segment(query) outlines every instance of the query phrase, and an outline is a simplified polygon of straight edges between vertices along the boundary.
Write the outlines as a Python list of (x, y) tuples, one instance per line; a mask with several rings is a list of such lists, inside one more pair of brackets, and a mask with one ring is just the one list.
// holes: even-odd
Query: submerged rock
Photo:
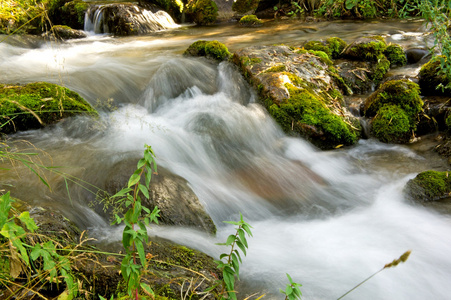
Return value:
[(447, 172), (431, 171), (420, 172), (414, 179), (409, 180), (406, 186), (404, 192), (408, 195), (414, 200), (418, 202), (423, 202), (434, 201), (443, 199), (450, 198), (451, 194), (451, 175)]
[(87, 35), (84, 31), (80, 30), (73, 29), (68, 26), (62, 25), (54, 25), (49, 31), (44, 34), (44, 37), (49, 37), (55, 39), (61, 40), (74, 39), (84, 38), (88, 36)]
[[(161, 210), (159, 220), (161, 224), (193, 227), (212, 234), (216, 233), (216, 228), (212, 220), (205, 210), (198, 198), (189, 186), (188, 182), (180, 176), (176, 175), (164, 168), (159, 166), (158, 169), (158, 174), (152, 176), (149, 188), (150, 199), (145, 201), (145, 197), (141, 195), (142, 204), (152, 210), (156, 205)], [(128, 159), (117, 163), (111, 167), (112, 173), (106, 179), (106, 184), (105, 188), (108, 193), (114, 194), (127, 185), (128, 180), (135, 170), (137, 160)], [(103, 214), (103, 206), (97, 205), (96, 210), (98, 213)]]
[(254, 15), (245, 15), (247, 16), (243, 16), (239, 21), (239, 25), (245, 27), (257, 27), (262, 26), (263, 22)]
[(330, 149), (340, 145), (351, 145), (356, 141), (359, 133), (358, 124), (343, 105), (343, 97), (339, 87), (345, 87), (340, 76), (336, 72), (327, 54), (321, 51), (309, 51), (297, 48), (290, 48), (286, 46), (256, 46), (242, 49), (233, 54), (233, 60), (241, 69), (248, 81), (256, 87), (260, 95), (262, 102), (269, 112), (287, 133), (302, 135), (319, 147), (325, 149)]
[(203, 56), (219, 61), (226, 60), (230, 57), (230, 53), (225, 45), (216, 40), (212, 41), (199, 40), (190, 45), (185, 51), (184, 54), (186, 56)]
[(43, 82), (38, 82), (25, 85), (14, 85), (0, 84), (0, 113), (1, 123), (5, 125), (0, 128), (0, 132), (7, 134), (25, 130), (36, 129), (55, 123), (65, 118), (82, 113), (98, 114), (80, 95), (64, 87), (55, 84)]

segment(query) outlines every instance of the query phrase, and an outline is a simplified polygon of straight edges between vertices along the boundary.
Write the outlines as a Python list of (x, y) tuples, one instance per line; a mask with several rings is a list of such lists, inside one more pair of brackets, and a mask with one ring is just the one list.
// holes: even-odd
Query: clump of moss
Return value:
[(390, 62), (382, 53), (378, 58), (377, 62), (374, 67), (373, 71), (370, 75), (370, 80), (371, 78), (374, 82), (379, 83), (383, 78), (390, 68)]
[(328, 107), (324, 105), (320, 99), (305, 89), (298, 89), (287, 84), (287, 86), (290, 90), (291, 97), (279, 105), (273, 103), (269, 108), (269, 112), (278, 122), (287, 133), (292, 129), (309, 138), (315, 138), (314, 142), (322, 148), (329, 149), (341, 144), (349, 145), (355, 143), (357, 137), (354, 131), (339, 117), (333, 114)]
[(64, 118), (72, 116), (81, 113), (92, 113), (96, 114), (95, 110), (80, 96), (76, 93), (64, 87), (49, 83), (41, 82), (27, 84), (24, 86), (14, 86), (0, 85), (0, 114), (2, 117), (1, 123), (9, 122), (4, 126), (0, 128), (1, 132), (6, 133), (10, 133), (21, 130), (25, 130), (41, 128), (42, 126), (55, 123)]
[(419, 83), (422, 95), (436, 95), (449, 94), (451, 90), (441, 88), (451, 84), (451, 76), (447, 76), (441, 69), (441, 64), (440, 60), (446, 60), (446, 56), (437, 56), (432, 59), (427, 63), (422, 66), (419, 73)]
[(450, 197), (451, 191), (451, 176), (446, 172), (433, 171), (429, 171), (421, 172), (415, 178), (411, 180), (407, 183), (406, 188), (407, 193), (411, 196), (416, 200), (421, 202), (438, 200), (442, 198)]
[(280, 65), (278, 65), (271, 67), (265, 71), (265, 73), (274, 72), (284, 72), (286, 70), (286, 66), (282, 64)]
[[(247, 27), (257, 27), (262, 25), (264, 23), (254, 15), (245, 15), (247, 16), (243, 16), (239, 21), (239, 25)], [(234, 4), (237, 3), (236, 1)]]
[(207, 25), (212, 24), (216, 21), (218, 14), (218, 9), (216, 3), (212, 0), (199, 0), (193, 1), (188, 3), (187, 8), (187, 13), (192, 16), (193, 20), (199, 25)]
[(244, 56), (240, 58), (241, 62), (243, 66), (247, 66), (256, 64), (262, 62), (262, 59), (257, 57), (249, 58), (248, 56)]
[(415, 83), (405, 79), (400, 80), (392, 80), (385, 83), (365, 101), (364, 112), (367, 117), (371, 117), (376, 115), (381, 107), (387, 104), (393, 104), (398, 106), (405, 111), (412, 125), (416, 123), (418, 115), (422, 110), (423, 102), (420, 97), (420, 91), (419, 86)]
[(344, 50), (347, 46), (347, 43), (343, 40), (340, 38), (336, 37), (332, 37), (328, 39), (327, 38), (326, 42), (328, 45), (331, 52), (331, 53), (329, 56), (335, 59), (339, 58)]
[(226, 46), (218, 41), (211, 41), (199, 40), (190, 45), (184, 53), (185, 56), (204, 56), (220, 61), (228, 59), (231, 55)]
[(304, 45), (304, 49), (309, 50), (317, 51), (321, 51), (325, 52), (328, 56), (332, 56), (332, 52), (330, 48), (325, 42), (319, 41), (309, 41)]
[(326, 52), (319, 50), (314, 50), (300, 49), (295, 51), (295, 53), (301, 54), (308, 53), (312, 54), (318, 57), (324, 63), (330, 66), (334, 64), (333, 63), (330, 59), (328, 54)]
[(360, 39), (348, 46), (345, 50), (346, 56), (356, 59), (364, 61), (378, 61), (381, 55), (383, 54), (387, 47), (386, 43), (382, 37), (371, 37), (365, 38)]
[(403, 143), (408, 141), (410, 136), (410, 128), (411, 128), (408, 116), (403, 109), (395, 105), (391, 105), (387, 104), (382, 107), (378, 112), (376, 116), (372, 121), (371, 132), (376, 138), (383, 142), (388, 143)]
[(403, 66), (407, 64), (407, 58), (404, 50), (400, 45), (396, 44), (389, 44), (384, 52), (384, 53), (387, 58), (390, 61), (390, 65), (395, 66)]
[(232, 10), (241, 14), (244, 14), (249, 12), (253, 12), (257, 9), (259, 2), (259, 0), (238, 0), (234, 2), (232, 6)]

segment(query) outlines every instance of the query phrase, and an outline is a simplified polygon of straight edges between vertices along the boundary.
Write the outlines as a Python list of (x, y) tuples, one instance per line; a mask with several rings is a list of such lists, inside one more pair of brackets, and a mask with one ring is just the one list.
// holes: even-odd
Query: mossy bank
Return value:
[(16, 85), (0, 84), (0, 121), (2, 125), (0, 132), (7, 134), (30, 129), (37, 129), (57, 122), (65, 118), (80, 114), (87, 114), (96, 115), (97, 113), (79, 94), (64, 87), (55, 84), (43, 82), (38, 82), (25, 85)]

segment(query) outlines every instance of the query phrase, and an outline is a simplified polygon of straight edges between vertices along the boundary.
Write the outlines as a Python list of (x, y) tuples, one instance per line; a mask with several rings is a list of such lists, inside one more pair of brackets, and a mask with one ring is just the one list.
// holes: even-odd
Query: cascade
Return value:
[(167, 12), (154, 8), (144, 8), (135, 4), (127, 3), (113, 3), (113, 4), (92, 5), (88, 9), (85, 15), (85, 26), (84, 30), (96, 33), (96, 34), (109, 33), (121, 35), (128, 33), (129, 34), (144, 34), (172, 28), (177, 28), (178, 26)]

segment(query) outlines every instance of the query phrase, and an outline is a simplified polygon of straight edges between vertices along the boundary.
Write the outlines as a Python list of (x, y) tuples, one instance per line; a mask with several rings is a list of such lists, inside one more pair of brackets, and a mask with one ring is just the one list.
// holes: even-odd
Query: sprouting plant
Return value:
[[(124, 216), (115, 215), (115, 220), (112, 224), (125, 224), (122, 241), (126, 254), (122, 261), (121, 268), (122, 275), (127, 284), (127, 291), (129, 295), (137, 300), (139, 296), (139, 288), (143, 289), (145, 293), (153, 295), (152, 289), (146, 284), (141, 282), (141, 277), (147, 266), (147, 263), (144, 246), (148, 242), (148, 238), (146, 225), (148, 225), (152, 222), (158, 224), (159, 210), (156, 206), (152, 212), (141, 204), (141, 194), (149, 200), (149, 192), (148, 187), (150, 183), (152, 174), (157, 171), (157, 167), (155, 159), (155, 154), (150, 146), (145, 145), (144, 156), (137, 164), (137, 169), (129, 179), (128, 186), (111, 197), (118, 198), (117, 205), (123, 205), (128, 209)], [(140, 181), (144, 175), (144, 185)]]
[(287, 284), (285, 290), (280, 289), (280, 292), (285, 295), (285, 300), (292, 300), (301, 299), (302, 293), (300, 289), (300, 288), (302, 285), (293, 281), (290, 275), (287, 273), (286, 275), (289, 281), (289, 284)]
[(391, 262), (385, 265), (383, 268), (376, 272), (371, 275), (348, 291), (337, 299), (338, 300), (342, 299), (343, 298), (350, 293), (359, 287), (372, 278), (379, 273), (386, 269), (390, 268), (395, 267), (400, 263), (402, 262), (402, 263), (406, 262), (411, 253), (411, 250), (409, 250), (405, 252), (397, 259), (395, 259)]
[(222, 272), (223, 276), (222, 285), (222, 289), (220, 293), (220, 299), (226, 299), (226, 293), (228, 297), (227, 299), (231, 299), (236, 300), (235, 279), (239, 280), (239, 267), (242, 260), (237, 247), (241, 250), (244, 255), (246, 255), (246, 249), (249, 247), (246, 239), (246, 232), (248, 236), (252, 236), (251, 227), (248, 223), (243, 220), (243, 216), (240, 212), (240, 221), (236, 222), (232, 221), (226, 221), (224, 222), (238, 226), (235, 234), (229, 235), (226, 242), (216, 244), (219, 245), (230, 246), (231, 248), (229, 253), (224, 253), (220, 255), (220, 260), (216, 260), (217, 266)]

